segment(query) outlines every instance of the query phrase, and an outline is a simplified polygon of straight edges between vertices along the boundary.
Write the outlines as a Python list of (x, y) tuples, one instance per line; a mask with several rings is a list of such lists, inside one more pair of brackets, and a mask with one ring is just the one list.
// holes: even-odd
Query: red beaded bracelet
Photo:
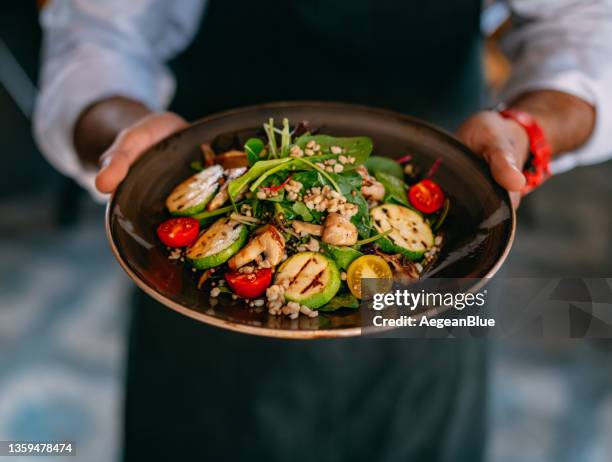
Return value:
[(521, 193), (525, 195), (540, 185), (551, 176), (550, 167), (550, 161), (552, 153), (551, 145), (548, 142), (542, 129), (533, 116), (526, 112), (514, 109), (505, 109), (498, 112), (502, 117), (513, 120), (524, 128), (529, 138), (529, 147), (530, 155), (524, 168), (523, 172), (526, 179), (526, 183)]

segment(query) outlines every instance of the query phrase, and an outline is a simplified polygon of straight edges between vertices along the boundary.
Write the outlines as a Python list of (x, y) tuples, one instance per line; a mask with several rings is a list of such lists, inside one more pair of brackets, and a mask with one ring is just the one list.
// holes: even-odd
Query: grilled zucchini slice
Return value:
[(218, 220), (209, 228), (203, 233), (199, 237), (187, 250), (186, 255), (187, 260), (196, 268), (201, 269), (207, 269), (221, 265), (234, 255), (245, 244), (248, 234), (247, 227), (227, 217)]
[(390, 230), (392, 231), (386, 236), (378, 240), (378, 244), (384, 252), (391, 253), (402, 253), (412, 260), (421, 260), (426, 250), (434, 246), (434, 236), (430, 227), (420, 215), (411, 209), (395, 204), (384, 204), (374, 208), (370, 212), (373, 224), (377, 231), (380, 233)]
[(189, 216), (201, 212), (216, 193), (219, 186), (219, 181), (223, 175), (223, 168), (219, 165), (214, 165), (199, 172), (179, 184), (166, 199), (166, 205), (171, 214), (182, 216)]
[(294, 255), (285, 261), (278, 269), (275, 280), (276, 285), (288, 281), (288, 286), (285, 291), (285, 298), (290, 301), (294, 301), (313, 309), (319, 308), (327, 303), (333, 298), (340, 288), (340, 276), (339, 271), (334, 261), (320, 253), (314, 252), (302, 252)]

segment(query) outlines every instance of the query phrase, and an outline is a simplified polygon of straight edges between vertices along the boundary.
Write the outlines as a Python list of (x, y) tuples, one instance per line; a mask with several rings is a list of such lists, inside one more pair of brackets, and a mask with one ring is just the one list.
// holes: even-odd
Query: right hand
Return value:
[(189, 125), (180, 115), (169, 112), (150, 114), (119, 133), (112, 145), (100, 157), (101, 168), (96, 177), (95, 184), (97, 189), (102, 193), (112, 193), (126, 176), (132, 163), (149, 148), (164, 138), (173, 133)]

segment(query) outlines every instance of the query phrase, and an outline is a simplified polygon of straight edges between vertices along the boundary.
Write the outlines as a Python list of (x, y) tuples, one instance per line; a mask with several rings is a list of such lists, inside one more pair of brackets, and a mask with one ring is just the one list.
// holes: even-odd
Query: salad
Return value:
[(263, 137), (247, 139), (243, 149), (216, 155), (207, 145), (203, 148), (204, 160), (191, 164), (197, 172), (177, 185), (164, 202), (172, 217), (159, 225), (156, 233), (169, 252), (168, 258), (189, 265), (198, 278), (198, 288), (208, 287), (211, 297), (228, 296), (244, 299), (250, 307), (276, 315), (316, 317), (320, 312), (357, 308), (361, 297), (361, 278), (375, 278), (415, 280), (421, 277), (434, 261), (442, 244), (441, 226), (449, 210), (449, 199), (433, 178), (438, 160), (424, 176), (408, 155), (394, 161), (386, 157), (372, 156), (373, 144), (369, 137), (335, 137), (308, 130), (307, 122), (291, 128), (286, 118), (278, 129), (271, 118), (264, 126)]

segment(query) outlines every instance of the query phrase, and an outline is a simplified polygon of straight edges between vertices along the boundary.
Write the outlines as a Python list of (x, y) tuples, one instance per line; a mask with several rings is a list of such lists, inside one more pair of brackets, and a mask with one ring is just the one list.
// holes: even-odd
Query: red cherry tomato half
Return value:
[(411, 204), (418, 210), (427, 214), (434, 213), (442, 207), (445, 197), (444, 193), (437, 183), (429, 179), (424, 179), (411, 187), (409, 191), (409, 199)]
[(262, 295), (271, 284), (272, 278), (272, 272), (270, 268), (260, 268), (251, 273), (240, 273), (236, 271), (231, 273), (226, 273), (225, 278), (232, 291), (238, 296), (249, 299), (256, 298)]
[(166, 246), (173, 247), (184, 247), (193, 243), (197, 238), (199, 230), (199, 221), (193, 218), (187, 217), (170, 218), (159, 225), (157, 229), (157, 234), (159, 238)]

